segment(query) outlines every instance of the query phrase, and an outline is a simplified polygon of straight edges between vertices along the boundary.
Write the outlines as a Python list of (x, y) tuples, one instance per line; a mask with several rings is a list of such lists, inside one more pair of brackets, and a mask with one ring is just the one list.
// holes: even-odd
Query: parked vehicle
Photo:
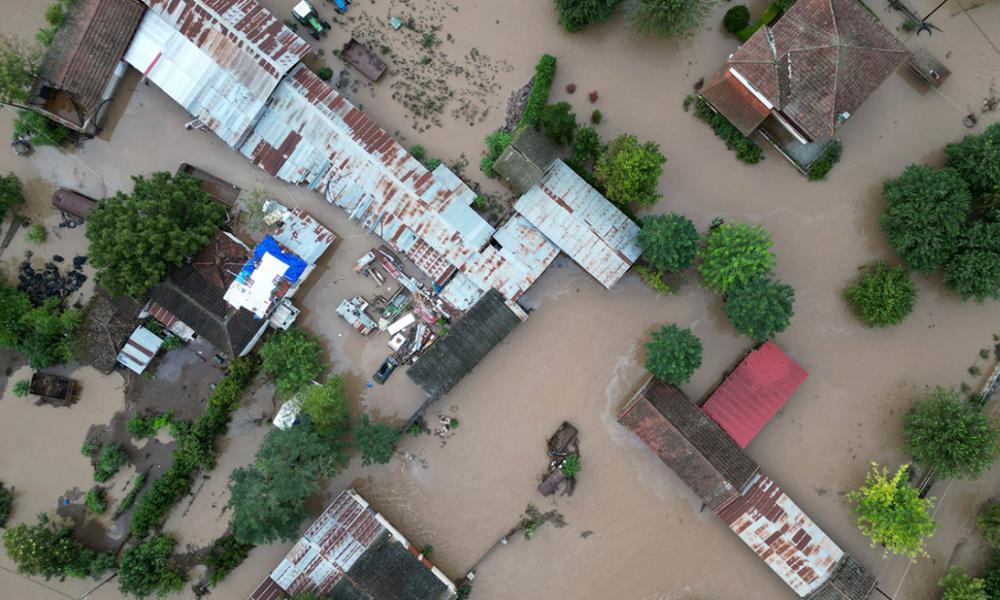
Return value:
[(60, 210), (64, 215), (75, 217), (81, 221), (85, 220), (98, 206), (98, 202), (91, 198), (67, 188), (59, 187), (53, 195), (52, 200), (53, 206)]
[(381, 365), (376, 373), (373, 377), (374, 381), (380, 384), (384, 384), (389, 377), (394, 371), (398, 365), (398, 364), (394, 357), (390, 355)]
[(335, 10), (340, 14), (346, 13), (348, 5), (350, 4), (350, 0), (330, 0), (335, 6)]
[(341, 57), (347, 62), (356, 68), (369, 79), (377, 82), (387, 69), (387, 65), (368, 47), (354, 38), (353, 38), (341, 49)]
[(293, 17), (300, 23), (308, 29), (309, 35), (318, 40), (321, 35), (326, 36), (326, 30), (330, 29), (330, 23), (321, 19), (315, 8), (306, 0), (301, 0), (292, 10)]

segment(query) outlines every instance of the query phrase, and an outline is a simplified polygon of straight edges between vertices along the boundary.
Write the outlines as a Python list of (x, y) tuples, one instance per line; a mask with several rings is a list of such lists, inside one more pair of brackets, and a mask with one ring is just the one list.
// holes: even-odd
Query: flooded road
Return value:
[[(386, 128), (449, 163), (465, 154), (467, 177), (497, 191), (476, 169), (484, 135), (501, 124), (508, 94), (529, 80), (539, 53), (548, 52), (560, 60), (551, 101), (569, 100), (582, 122), (596, 106), (605, 116), (599, 130), (606, 139), (627, 131), (659, 143), (668, 159), (655, 212), (684, 212), (703, 230), (716, 217), (764, 225), (775, 237), (776, 276), (796, 289), (796, 316), (777, 342), (811, 374), (806, 383), (747, 451), (834, 540), (880, 576), (881, 588), (896, 600), (936, 598), (936, 581), (951, 563), (975, 566), (986, 556), (972, 520), (979, 506), (998, 490), (1000, 467), (975, 483), (940, 483), (930, 492), (939, 499), (940, 532), (928, 544), (929, 557), (908, 570), (905, 561), (883, 559), (858, 532), (843, 493), (860, 485), (871, 459), (895, 465), (903, 461), (899, 417), (927, 385), (982, 384), (968, 372), (1000, 331), (1000, 305), (961, 303), (934, 277), (916, 279), (920, 294), (915, 311), (901, 326), (886, 330), (865, 330), (839, 297), (861, 263), (892, 256), (878, 228), (881, 182), (912, 162), (940, 163), (942, 145), (967, 133), (961, 117), (980, 107), (999, 71), (1000, 56), (975, 26), (1000, 41), (1000, 2), (935, 19), (943, 31), (919, 39), (897, 32), (911, 50), (925, 45), (946, 61), (954, 73), (940, 92), (928, 91), (902, 70), (891, 77), (841, 130), (845, 156), (826, 182), (808, 183), (772, 152), (756, 167), (740, 164), (707, 127), (680, 108), (696, 80), (713, 74), (736, 43), (719, 29), (723, 4), (695, 39), (677, 44), (635, 37), (621, 17), (573, 36), (557, 30), (550, 3), (536, 0), (427, 2), (357, 2), (322, 44), (325, 62), (342, 69), (332, 50), (392, 15), (415, 13), (417, 23), (440, 24), (441, 52), (460, 64), (475, 49), (490, 60), (488, 79), (499, 87), (485, 99), (474, 95), (468, 81), (450, 81), (449, 87), (489, 113), (457, 120), (446, 107), (438, 128), (414, 118), (392, 94), (406, 74), (398, 71), (373, 87), (348, 85), (348, 95)], [(357, 460), (310, 505), (316, 512), (344, 486), (354, 485), (416, 545), (433, 544), (433, 560), (457, 580), (517, 521), (527, 502), (564, 515), (566, 527), (544, 526), (530, 543), (518, 539), (499, 549), (478, 570), (473, 599), (791, 600), (794, 596), (714, 515), (699, 512), (700, 502), (638, 439), (614, 421), (617, 406), (642, 379), (643, 343), (651, 328), (670, 322), (692, 327), (705, 346), (704, 363), (684, 391), (700, 400), (750, 346), (727, 323), (718, 300), (690, 282), (674, 297), (657, 296), (630, 273), (614, 290), (607, 291), (562, 256), (523, 299), (535, 311), (432, 411), (457, 417), (462, 425), (446, 443), (432, 436), (406, 437), (391, 465), (362, 469)], [(363, 339), (333, 314), (339, 300), (374, 287), (350, 269), (357, 257), (379, 243), (314, 194), (273, 181), (209, 134), (183, 131), (188, 116), (155, 88), (143, 86), (133, 72), (125, 81), (114, 128), (71, 154), (43, 148), (27, 161), (0, 153), (0, 170), (16, 170), (25, 180), (72, 186), (96, 197), (129, 187), (130, 174), (173, 169), (184, 159), (248, 189), (263, 188), (283, 202), (304, 207), (342, 238), (300, 295), (304, 325), (322, 337), (335, 372), (344, 373), (360, 405), (386, 418), (404, 419), (421, 401), (420, 393), (401, 372), (383, 386), (367, 387), (371, 374), (387, 353), (384, 338)], [(0, 425), (0, 477), (19, 488), (14, 522), (53, 508), (59, 494), (73, 485), (90, 486), (78, 447), (89, 424), (105, 422), (120, 406), (119, 381), (106, 394), (58, 411), (4, 395)], [(262, 428), (226, 440), (224, 456), (190, 506), (176, 510), (167, 526), (184, 544), (201, 545), (225, 529), (225, 479), (230, 469), (251, 462)], [(575, 495), (545, 500), (533, 490), (546, 465), (544, 440), (565, 419), (579, 427), (584, 468)], [(291, 544), (259, 548), (212, 596), (240, 599), (271, 570)], [(24, 0), (3, 0), (17, 15), (0, 26), (7, 31), (37, 29), (41, 7)], [(64, 597), (0, 571), (0, 588), (30, 600)], [(383, 29), (383, 43), (403, 58), (411, 32)], [(32, 206), (45, 206), (51, 187), (29, 184)], [(79, 598), (87, 583), (51, 584), (65, 594)], [(893, 29), (903, 20), (877, 3), (876, 12)], [(269, 0), (264, 3), (284, 18), (293, 0)], [(112, 584), (89, 596), (96, 600), (119, 598)], [(257, 399), (249, 410), (254, 417), (267, 411), (269, 399)], [(8, 134), (11, 113), (0, 110), (0, 137)], [(921, 0), (911, 3), (924, 14), (937, 2)], [(975, 132), (998, 117), (983, 115)], [(586, 100), (591, 89), (600, 92), (595, 106)], [(764, 2), (749, 3), (757, 15)]]

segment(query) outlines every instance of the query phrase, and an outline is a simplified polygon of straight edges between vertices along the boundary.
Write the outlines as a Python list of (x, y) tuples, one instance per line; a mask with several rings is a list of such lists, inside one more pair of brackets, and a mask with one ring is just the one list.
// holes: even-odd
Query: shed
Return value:
[(204, 170), (194, 166), (186, 162), (182, 162), (177, 169), (177, 174), (184, 173), (200, 181), (202, 190), (212, 199), (229, 209), (234, 206), (242, 190), (241, 188), (218, 177)]
[(703, 410), (731, 436), (741, 448), (745, 448), (767, 424), (808, 377), (808, 373), (770, 340), (750, 351), (703, 405)]
[(151, 331), (140, 325), (135, 330), (119, 353), (117, 359), (119, 363), (136, 373), (141, 374), (152, 361), (163, 344), (163, 340), (157, 336)]
[(82, 194), (67, 188), (59, 187), (53, 195), (52, 200), (52, 205), (62, 212), (85, 220), (99, 205), (96, 201)]
[(444, 396), (467, 374), (499, 343), (509, 334), (521, 320), (507, 305), (502, 295), (497, 290), (490, 290), (461, 318), (451, 328), (447, 335), (437, 340), (407, 371), (407, 375), (424, 390), (427, 395), (436, 400)]
[(77, 331), (79, 337), (84, 343), (80, 344), (81, 362), (92, 366), (97, 370), (105, 374), (111, 373), (117, 363), (117, 354), (135, 328), (136, 321), (142, 306), (129, 296), (113, 297), (102, 288), (98, 287), (93, 297), (85, 308), (83, 321)]
[(539, 182), (545, 172), (560, 155), (559, 149), (542, 133), (533, 127), (525, 127), (516, 136), (494, 163), (493, 170), (504, 178), (518, 194), (523, 194)]
[(935, 88), (939, 87), (950, 77), (951, 71), (926, 48), (919, 48), (910, 56), (906, 64), (911, 69), (916, 73), (930, 85)]
[(700, 497), (713, 511), (717, 511), (737, 499), (743, 489), (751, 483), (757, 475), (759, 468), (716, 423), (710, 419), (677, 388), (650, 377), (626, 405), (619, 417), (619, 421), (630, 429)]

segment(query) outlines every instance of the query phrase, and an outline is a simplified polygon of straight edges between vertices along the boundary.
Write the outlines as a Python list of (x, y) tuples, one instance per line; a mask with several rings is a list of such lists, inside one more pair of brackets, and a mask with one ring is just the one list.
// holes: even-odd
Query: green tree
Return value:
[(631, 0), (631, 19), (633, 24), (640, 33), (670, 38), (691, 36), (703, 22), (715, 4), (715, 0)]
[(984, 575), (984, 588), (987, 594), (988, 600), (1000, 600), (1000, 551), (994, 551), (990, 562)]
[(789, 285), (767, 279), (759, 279), (733, 289), (727, 296), (724, 306), (724, 311), (731, 323), (738, 332), (760, 342), (774, 336), (787, 328), (793, 315), (794, 291)]
[(963, 300), (973, 299), (980, 303), (989, 298), (1000, 299), (1000, 222), (991, 222), (978, 220), (971, 223), (964, 228), (959, 239), (957, 251), (945, 265), (944, 284), (959, 294)]
[(316, 339), (297, 327), (293, 327), (285, 331), (278, 332), (270, 337), (260, 350), (260, 355), (263, 360), (262, 366), (265, 373), (275, 378), (277, 391), (286, 396), (293, 395), (322, 373), (325, 368), (322, 349)]
[(571, 155), (569, 161), (577, 164), (584, 169), (588, 170), (592, 168), (601, 155), (605, 150), (605, 146), (598, 132), (593, 127), (582, 127), (576, 132), (571, 149)]
[(925, 555), (924, 538), (933, 534), (937, 526), (930, 515), (933, 499), (921, 499), (917, 490), (908, 483), (907, 473), (908, 465), (902, 465), (894, 475), (890, 477), (888, 469), (873, 463), (864, 485), (848, 494), (848, 500), (857, 504), (855, 511), (858, 517), (858, 525), (863, 534), (871, 539), (873, 548), (878, 543), (884, 544), (886, 553), (890, 551), (914, 559), (918, 556)]
[(71, 358), (70, 345), (74, 333), (81, 320), (80, 312), (76, 310), (62, 310), (59, 298), (50, 298), (37, 307), (32, 307), (27, 295), (0, 282), (0, 346), (24, 353), (34, 369), (41, 369), (66, 362)]
[(119, 589), (124, 594), (130, 594), (138, 598), (145, 598), (151, 595), (163, 597), (183, 589), (187, 574), (172, 559), (176, 541), (168, 535), (158, 535), (136, 546), (128, 548), (123, 552), (118, 574)]
[(734, 34), (749, 26), (751, 15), (749, 9), (744, 5), (735, 5), (726, 11), (723, 21), (724, 28), (730, 33)]
[(13, 123), (13, 137), (18, 138), (23, 136), (29, 139), (30, 143), (36, 146), (61, 146), (68, 141), (73, 133), (66, 127), (34, 111), (18, 111)]
[(955, 170), (968, 185), (970, 192), (977, 196), (1000, 191), (1000, 123), (993, 123), (981, 134), (966, 135), (960, 142), (950, 144), (945, 147), (946, 165)]
[(224, 220), (225, 210), (218, 204), (210, 200), (197, 179), (183, 173), (173, 176), (165, 172), (156, 172), (148, 179), (141, 176), (133, 177), (134, 186), (131, 194), (118, 193), (114, 198), (105, 199), (88, 218), (86, 236), (90, 242), (90, 262), (99, 270), (98, 282), (114, 295), (127, 294), (139, 297), (163, 278), (169, 265), (180, 265), (184, 260), (210, 241)]
[(868, 327), (884, 327), (901, 323), (912, 310), (916, 301), (917, 291), (908, 272), (901, 266), (889, 266), (880, 260), (861, 267), (862, 275), (844, 293), (845, 300)]
[(82, 578), (100, 575), (113, 565), (113, 553), (109, 564), (108, 555), (100, 554), (89, 548), (73, 537), (71, 528), (51, 521), (46, 514), (40, 513), (36, 525), (20, 523), (5, 530), (3, 536), (4, 547), (8, 555), (17, 565), (19, 573), (29, 576), (40, 576), (48, 580), (54, 577), (62, 581), (65, 577)]
[(952, 566), (944, 577), (939, 582), (939, 586), (944, 590), (940, 600), (989, 600), (985, 590), (983, 579), (970, 577), (961, 566)]
[(762, 227), (745, 224), (723, 224), (710, 232), (707, 237), (705, 246), (701, 249), (699, 270), (707, 286), (718, 293), (726, 293), (735, 288), (766, 276), (772, 267), (774, 256), (771, 251), (772, 240), (768, 232)]
[(4, 526), (10, 514), (12, 508), (14, 496), (14, 488), (7, 488), (1, 480), (0, 482), (0, 529)]
[(977, 523), (981, 533), (986, 541), (996, 549), (1000, 549), (1000, 502), (994, 502), (981, 513), (977, 519)]
[(658, 144), (650, 142), (640, 145), (636, 137), (628, 134), (620, 136), (611, 142), (595, 164), (594, 175), (605, 191), (608, 198), (618, 206), (625, 207), (634, 203), (640, 206), (649, 206), (655, 203), (661, 196), (657, 191), (658, 182), (663, 170), (662, 166), (667, 160), (660, 152)]
[(208, 579), (209, 585), (214, 587), (224, 580), (226, 576), (243, 562), (248, 556), (254, 545), (241, 542), (235, 535), (229, 534), (214, 540), (205, 559), (205, 564), (209, 570)]
[(682, 329), (675, 325), (667, 325), (654, 332), (650, 342), (645, 345), (647, 356), (645, 362), (645, 367), (650, 374), (668, 384), (677, 385), (687, 382), (695, 370), (701, 365), (702, 357), (702, 346), (700, 340), (688, 329)]
[(572, 142), (577, 128), (576, 116), (572, 111), (569, 102), (561, 102), (545, 106), (541, 111), (540, 124), (547, 135), (557, 144), (564, 145)]
[(933, 469), (938, 477), (965, 477), (978, 478), (993, 462), (997, 457), (1000, 432), (992, 421), (976, 407), (960, 399), (957, 393), (939, 387), (932, 390), (924, 400), (917, 402), (903, 418), (904, 448), (918, 464)]
[(638, 241), (643, 254), (644, 261), (650, 266), (663, 271), (677, 271), (689, 268), (692, 264), (697, 253), (699, 235), (693, 223), (686, 216), (676, 214), (654, 215), (645, 217), (638, 237)]
[(350, 403), (346, 392), (344, 380), (339, 376), (329, 377), (322, 385), (308, 386), (302, 395), (301, 404), (301, 411), (308, 415), (313, 426), (320, 432), (325, 433), (336, 434), (349, 430), (350, 426)]
[(555, 4), (560, 16), (560, 23), (567, 32), (578, 32), (586, 25), (608, 20), (622, 0), (555, 0)]
[(932, 273), (946, 263), (957, 250), (961, 231), (971, 209), (971, 198), (965, 183), (956, 171), (949, 169), (937, 169), (924, 165), (910, 165), (898, 178), (885, 182), (882, 193), (887, 203), (879, 223), (890, 245), (912, 270), (923, 273)]
[(366, 414), (361, 417), (361, 422), (354, 432), (356, 443), (361, 452), (363, 465), (367, 466), (371, 464), (385, 464), (390, 461), (401, 433), (398, 429), (383, 423), (371, 423), (368, 415)]
[(24, 203), (25, 199), (22, 183), (18, 177), (12, 172), (5, 176), (0, 176), (0, 222), (4, 219), (9, 211), (15, 207)]
[(28, 99), (31, 89), (38, 74), (41, 62), (41, 52), (36, 48), (28, 45), (15, 36), (11, 35), (2, 35), (0, 39), (0, 103), (11, 104), (23, 104)]

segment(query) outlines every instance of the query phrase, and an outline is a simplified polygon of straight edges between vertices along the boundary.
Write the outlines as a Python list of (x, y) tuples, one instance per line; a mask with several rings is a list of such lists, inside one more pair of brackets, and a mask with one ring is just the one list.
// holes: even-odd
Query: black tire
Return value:
[(315, 40), (319, 40), (321, 38), (320, 37), (319, 33), (314, 30), (311, 29), (309, 33), (311, 37)]
[(323, 20), (321, 22), (322, 27), (327, 30), (328, 30), (331, 28), (331, 24), (327, 21)]

